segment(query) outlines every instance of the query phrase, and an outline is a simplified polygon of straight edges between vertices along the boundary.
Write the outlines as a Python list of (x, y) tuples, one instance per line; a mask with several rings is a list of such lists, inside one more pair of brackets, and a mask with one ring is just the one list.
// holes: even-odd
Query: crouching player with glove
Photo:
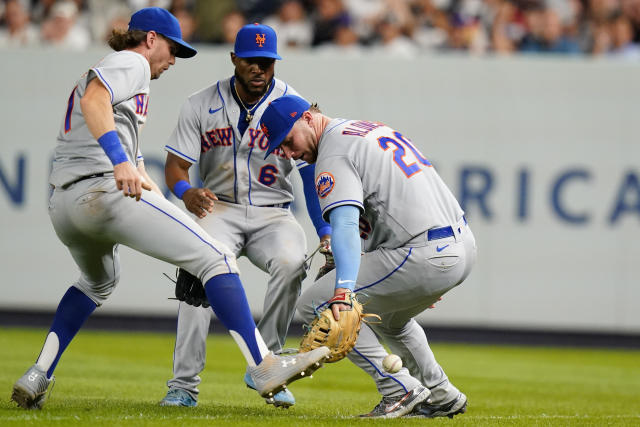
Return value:
[[(440, 299), (443, 294), (463, 282), (477, 259), (475, 240), (458, 203), (430, 163), (403, 134), (378, 122), (329, 118), (301, 97), (287, 95), (271, 102), (263, 114), (261, 125), (263, 133), (268, 136), (268, 153), (279, 147), (287, 157), (315, 164), (315, 183), (323, 216), (332, 226), (331, 243), (336, 268), (302, 293), (297, 308), (304, 321), (314, 325), (316, 314), (326, 315), (325, 307), (330, 307), (332, 317), (337, 321), (357, 309), (354, 292), (367, 311), (380, 315), (380, 322), (362, 323), (354, 348), (346, 356), (372, 377), (383, 399), (372, 410), (361, 416), (372, 418), (394, 418), (404, 416), (434, 418), (465, 413), (468, 399), (449, 379), (431, 351), (424, 331), (414, 318)], [(383, 361), (387, 354), (379, 339), (404, 361), (404, 366), (392, 374), (384, 370)]]

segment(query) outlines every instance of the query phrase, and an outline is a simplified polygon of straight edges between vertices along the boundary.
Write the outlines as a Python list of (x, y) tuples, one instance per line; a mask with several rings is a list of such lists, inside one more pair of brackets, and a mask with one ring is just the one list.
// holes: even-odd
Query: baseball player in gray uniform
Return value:
[(109, 43), (116, 52), (106, 56), (81, 77), (71, 92), (57, 141), (50, 181), (53, 189), (49, 204), (49, 214), (56, 233), (69, 250), (81, 273), (79, 278), (66, 292), (59, 304), (50, 330), (37, 360), (13, 386), (12, 400), (25, 409), (40, 409), (45, 402), (47, 390), (54, 379), (53, 372), (62, 354), (90, 314), (110, 296), (118, 282), (120, 273), (118, 246), (123, 244), (148, 255), (180, 266), (199, 278), (204, 284), (209, 302), (236, 341), (248, 363), (247, 373), (261, 395), (267, 397), (281, 391), (286, 384), (317, 368), (328, 353), (327, 348), (311, 356), (277, 356), (269, 352), (252, 318), (232, 251), (220, 242), (212, 238), (185, 213), (163, 197), (144, 169), (138, 135), (147, 118), (150, 79), (156, 79), (175, 62), (175, 57), (191, 58), (197, 52), (183, 40), (177, 19), (166, 10), (159, 8), (144, 8), (132, 15), (127, 31), (114, 31)]
[[(350, 306), (344, 304), (346, 292), (358, 292), (368, 311), (381, 315), (381, 324), (363, 325), (354, 350), (348, 357), (374, 379), (383, 400), (366, 417), (392, 418), (404, 415), (426, 417), (450, 416), (465, 412), (468, 399), (448, 379), (429, 347), (425, 333), (413, 317), (432, 305), (445, 293), (462, 282), (467, 277), (476, 259), (476, 244), (461, 207), (430, 163), (405, 135), (381, 123), (361, 120), (330, 119), (299, 96), (285, 96), (273, 101), (262, 116), (261, 127), (269, 141), (268, 153), (277, 152), (290, 158), (316, 164), (316, 188), (323, 214), (332, 226), (332, 245), (336, 268), (308, 289), (300, 298), (298, 308), (305, 321), (311, 321), (315, 311), (331, 305), (334, 317)], [(405, 367), (395, 374), (384, 373), (381, 362), (387, 354), (378, 337), (403, 359)]]
[[(314, 184), (314, 166), (302, 161), (296, 162), (281, 155), (264, 156), (268, 141), (257, 125), (268, 103), (285, 94), (297, 94), (290, 86), (274, 77), (275, 60), (279, 59), (275, 30), (266, 25), (250, 24), (238, 30), (231, 60), (235, 68), (234, 76), (220, 81), (190, 96), (183, 105), (177, 125), (166, 146), (167, 156), (165, 172), (168, 186), (175, 189), (189, 211), (198, 217), (197, 223), (231, 249), (237, 257), (244, 255), (255, 265), (270, 275), (264, 301), (263, 316), (258, 325), (269, 349), (276, 352), (282, 349), (306, 273), (303, 265), (306, 248), (305, 234), (289, 209), (293, 194), (290, 176), (295, 169), (299, 170), (304, 184), (308, 211), (321, 240), (330, 240), (330, 226), (323, 221)], [(159, 404), (163, 406), (196, 406), (199, 392), (200, 374), (205, 364), (207, 335), (212, 314), (211, 310), (181, 302), (179, 306), (176, 343), (174, 352), (173, 377), (167, 383), (169, 390)], [(285, 409), (296, 401), (290, 391), (284, 390), (266, 401)], [(197, 162), (204, 188), (192, 187), (189, 178), (189, 169)], [(253, 387), (247, 376), (244, 380)]]

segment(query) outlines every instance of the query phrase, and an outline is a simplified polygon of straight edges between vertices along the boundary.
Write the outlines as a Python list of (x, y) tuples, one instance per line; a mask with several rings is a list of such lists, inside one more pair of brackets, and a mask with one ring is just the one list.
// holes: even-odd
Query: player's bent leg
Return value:
[(268, 282), (263, 305), (263, 314), (258, 327), (266, 342), (269, 349), (275, 353), (282, 350), (294, 314), (302, 283), (306, 276), (306, 272), (303, 265), (306, 249), (306, 238), (303, 230), (289, 211), (277, 208), (255, 208), (250, 211), (262, 220), (253, 231), (245, 247), (246, 254), (249, 260), (260, 269), (268, 273), (270, 277)]
[(440, 404), (451, 401), (461, 393), (449, 380), (443, 369), (438, 363), (430, 347), (424, 330), (412, 317), (406, 324), (399, 328), (389, 326), (384, 324), (374, 325), (376, 333), (381, 336), (392, 352), (400, 356), (404, 365), (413, 377), (419, 379), (421, 383), (430, 389), (431, 393), (430, 401), (436, 404)]
[(86, 320), (95, 309), (96, 305), (92, 300), (75, 287), (70, 287), (65, 294), (59, 304), (52, 325), (36, 363), (14, 384), (12, 398), (18, 405), (26, 409), (41, 409), (45, 402), (47, 389), (54, 379), (53, 372), (62, 354)]
[(179, 305), (176, 340), (173, 358), (173, 377), (166, 383), (169, 388), (166, 396), (160, 402), (160, 406), (196, 406), (199, 393), (198, 386), (201, 380), (199, 374), (204, 368), (206, 357), (206, 344), (212, 312), (209, 308), (195, 307), (180, 301)]
[(293, 319), (302, 283), (306, 275), (302, 267), (303, 257), (297, 257), (287, 260), (280, 256), (273, 259), (269, 264), (269, 271), (270, 275), (263, 305), (263, 314), (258, 326), (270, 350), (276, 352), (282, 350), (288, 331), (289, 326)]

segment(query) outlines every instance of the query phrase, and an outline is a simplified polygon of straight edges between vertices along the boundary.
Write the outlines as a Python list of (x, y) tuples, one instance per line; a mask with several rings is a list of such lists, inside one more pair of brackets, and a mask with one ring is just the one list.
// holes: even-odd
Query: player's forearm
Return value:
[(331, 226), (323, 220), (318, 198), (315, 188), (315, 166), (312, 164), (299, 169), (303, 184), (303, 188), (307, 210), (310, 218), (320, 239), (323, 240), (323, 236), (331, 233)]
[(353, 290), (355, 287), (359, 269), (360, 261), (360, 252), (361, 246), (358, 226), (359, 220), (359, 210), (356, 206), (346, 205), (332, 209), (330, 213), (330, 217), (332, 229), (332, 235), (331, 244), (336, 266), (336, 278), (335, 289), (341, 288)]
[(168, 152), (165, 167), (165, 181), (168, 186), (173, 192), (177, 183), (182, 181), (188, 183), (189, 183), (189, 169), (191, 164), (176, 156)]

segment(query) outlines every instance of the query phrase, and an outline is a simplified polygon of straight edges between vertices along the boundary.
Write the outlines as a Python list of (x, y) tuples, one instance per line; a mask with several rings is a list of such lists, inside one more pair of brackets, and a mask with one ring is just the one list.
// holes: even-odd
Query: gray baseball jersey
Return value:
[[(307, 275), (302, 267), (306, 250), (306, 240), (304, 232), (291, 212), (285, 208), (294, 198), (290, 176), (294, 169), (308, 166), (306, 162), (287, 159), (280, 150), (264, 159), (267, 141), (259, 126), (263, 112), (271, 101), (285, 94), (297, 94), (294, 90), (284, 82), (274, 78), (270, 87), (253, 112), (253, 118), (243, 134), (238, 128), (241, 110), (233, 95), (233, 77), (218, 82), (190, 96), (183, 105), (177, 125), (166, 146), (166, 151), (192, 163), (198, 163), (201, 181), (219, 198), (212, 212), (196, 222), (206, 230), (216, 235), (238, 257), (244, 255), (256, 266), (270, 275), (263, 307), (263, 315), (258, 327), (269, 349), (276, 351), (282, 348), (294, 313), (302, 282)], [(174, 377), (168, 381), (168, 387), (184, 389), (197, 399), (200, 372), (205, 366), (206, 340), (212, 313), (210, 309), (196, 308), (181, 302), (179, 311), (173, 370)]]
[[(443, 404), (457, 398), (460, 392), (449, 380), (430, 349), (423, 328), (412, 318), (437, 301), (439, 297), (462, 282), (468, 275), (476, 259), (475, 239), (456, 200), (429, 162), (407, 137), (383, 124), (356, 120), (333, 119), (327, 125), (319, 141), (316, 169), (316, 188), (325, 218), (333, 207), (353, 204), (361, 209), (360, 230), (364, 248), (355, 288), (368, 312), (380, 314), (381, 323), (363, 324), (354, 351), (348, 355), (349, 359), (373, 377), (382, 396), (401, 396), (422, 384), (431, 390), (431, 399), (434, 404)], [(332, 271), (306, 290), (300, 298), (298, 309), (305, 321), (311, 321), (316, 311), (324, 308), (327, 300), (334, 295), (336, 272)], [(395, 374), (386, 373), (381, 364), (387, 352), (378, 339), (383, 340), (393, 352), (401, 357), (405, 367)]]
[(396, 248), (430, 228), (454, 224), (463, 216), (463, 212), (455, 198), (436, 172), (429, 161), (419, 152), (407, 137), (383, 124), (355, 120), (333, 119), (327, 126), (319, 141), (318, 156), (316, 167), (316, 185), (323, 214), (327, 220), (326, 215), (331, 208), (347, 204), (357, 205), (362, 211), (360, 225), (365, 253), (380, 247)]
[[(274, 78), (270, 89), (257, 108), (247, 130), (241, 135), (237, 125), (240, 115), (240, 109), (232, 94), (231, 78), (221, 81), (190, 96), (183, 106), (178, 123), (166, 146), (166, 150), (191, 163), (199, 163), (200, 177), (206, 187), (213, 191), (219, 199), (244, 205), (264, 206), (293, 201), (292, 185), (289, 177), (291, 172), (296, 166), (293, 160), (286, 159), (280, 152), (272, 154), (266, 160), (262, 159), (268, 142), (259, 127), (260, 118), (270, 101), (286, 94), (298, 94), (285, 83)], [(298, 168), (306, 166), (305, 162), (299, 162)]]
[(80, 101), (90, 81), (97, 77), (108, 90), (111, 96), (116, 129), (126, 155), (135, 165), (141, 158), (138, 137), (139, 131), (146, 121), (149, 97), (150, 70), (148, 61), (141, 55), (132, 51), (125, 50), (107, 55), (79, 79), (68, 99), (66, 111), (58, 136), (50, 182), (54, 186), (59, 187), (74, 181), (83, 176), (113, 171), (113, 166), (101, 147), (90, 133), (81, 110)]
[(205, 282), (215, 275), (238, 272), (235, 255), (225, 245), (212, 238), (184, 212), (160, 195), (145, 190), (140, 201), (127, 197), (117, 188), (113, 175), (113, 166), (102, 148), (89, 131), (79, 103), (89, 82), (97, 77), (110, 93), (116, 129), (127, 157), (135, 164), (141, 158), (138, 136), (140, 128), (146, 121), (150, 78), (149, 62), (141, 55), (128, 50), (109, 54), (82, 77), (72, 91), (58, 138), (50, 181), (55, 188), (49, 202), (49, 215), (59, 238), (68, 248), (82, 274), (74, 285), (99, 305), (109, 296), (118, 283), (120, 272), (118, 245), (123, 244), (133, 249), (184, 268)]

